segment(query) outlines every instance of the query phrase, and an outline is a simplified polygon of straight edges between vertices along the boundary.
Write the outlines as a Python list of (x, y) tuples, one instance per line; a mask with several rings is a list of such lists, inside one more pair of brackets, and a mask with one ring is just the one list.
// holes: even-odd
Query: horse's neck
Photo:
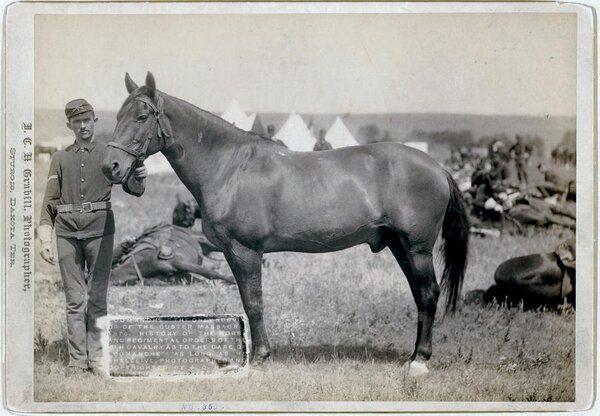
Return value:
[[(206, 187), (218, 180), (225, 180), (222, 174), (222, 166), (235, 166), (234, 159), (240, 155), (239, 150), (249, 143), (242, 137), (245, 133), (234, 127), (221, 118), (174, 97), (165, 97), (165, 114), (169, 119), (174, 140), (174, 146), (181, 146), (182, 152), (165, 152), (165, 155), (181, 180), (196, 197), (201, 197), (202, 188)], [(221, 171), (221, 175), (216, 174)]]

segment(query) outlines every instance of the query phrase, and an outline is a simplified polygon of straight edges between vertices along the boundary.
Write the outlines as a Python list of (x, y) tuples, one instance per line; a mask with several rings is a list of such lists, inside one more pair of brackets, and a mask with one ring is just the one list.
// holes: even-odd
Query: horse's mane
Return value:
[[(220, 128), (227, 130), (232, 130), (239, 137), (247, 143), (255, 143), (264, 146), (276, 146), (279, 148), (283, 148), (283, 147), (265, 136), (254, 132), (241, 129), (218, 116), (210, 112), (200, 108), (193, 104), (184, 100), (167, 94), (159, 90), (155, 90), (155, 94), (159, 94), (168, 99), (182, 104), (193, 109), (196, 112), (200, 114), (202, 118), (206, 120)], [(150, 96), (151, 92), (150, 88), (146, 86), (141, 86), (130, 94), (124, 102), (117, 116), (119, 118), (127, 105), (138, 97), (141, 96)]]
[(191, 107), (202, 115), (204, 118), (209, 120), (220, 127), (233, 130), (236, 134), (240, 136), (246, 141), (253, 141), (262, 144), (273, 146), (282, 147), (267, 137), (252, 131), (243, 130), (237, 126), (210, 112), (200, 108), (193, 104), (173, 96), (168, 96), (169, 98), (183, 103)]

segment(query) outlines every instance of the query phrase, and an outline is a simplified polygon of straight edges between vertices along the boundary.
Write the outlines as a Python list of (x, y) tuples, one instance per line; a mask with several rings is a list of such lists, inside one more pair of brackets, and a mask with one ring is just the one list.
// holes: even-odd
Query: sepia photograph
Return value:
[(133, 412), (137, 411), (256, 412), (557, 411), (584, 410), (593, 405), (595, 385), (595, 129), (592, 9), (583, 5), (544, 3), (482, 4), (408, 3), (227, 3), (133, 3), (13, 4), (6, 9), (5, 256), (5, 353), (4, 384), (8, 410), (38, 412)]

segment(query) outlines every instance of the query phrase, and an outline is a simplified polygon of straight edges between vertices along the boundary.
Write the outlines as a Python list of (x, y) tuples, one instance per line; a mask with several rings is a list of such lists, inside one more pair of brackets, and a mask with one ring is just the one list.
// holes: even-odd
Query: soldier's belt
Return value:
[(80, 212), (92, 212), (100, 210), (109, 210), (111, 207), (111, 202), (107, 201), (103, 201), (99, 202), (87, 202), (80, 204), (70, 204), (58, 205), (56, 208), (57, 213)]

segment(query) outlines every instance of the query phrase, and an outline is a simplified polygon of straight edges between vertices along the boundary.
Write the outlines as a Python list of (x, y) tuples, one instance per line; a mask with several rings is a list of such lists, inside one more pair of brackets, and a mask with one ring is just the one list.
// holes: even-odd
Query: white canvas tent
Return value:
[(265, 134), (266, 132), (258, 115), (254, 113), (247, 115), (241, 107), (238, 101), (234, 99), (220, 117), (239, 128), (246, 131), (251, 131), (258, 134)]
[(315, 137), (310, 131), (301, 116), (296, 113), (292, 113), (278, 132), (276, 133), (275, 138), (281, 140), (289, 149), (297, 151), (312, 151), (316, 141)]
[(253, 120), (247, 115), (241, 107), (238, 101), (234, 99), (220, 117), (227, 121), (239, 128), (247, 131), (251, 129)]
[(416, 149), (421, 151), (425, 153), (428, 153), (428, 143), (426, 142), (404, 142), (405, 145)]
[(249, 122), (250, 120), (251, 128), (247, 131), (249, 131), (262, 135), (266, 136), (267, 133), (265, 128), (260, 117), (257, 113), (252, 113), (249, 117)]
[(333, 124), (327, 132), (325, 138), (332, 146), (334, 148), (360, 145), (345, 125), (339, 116), (337, 116)]
[(173, 169), (165, 157), (161, 152), (159, 152), (145, 159), (144, 164), (146, 167), (149, 175), (170, 173), (174, 174)]
[[(59, 149), (63, 149), (72, 144), (75, 142), (75, 137), (71, 134), (69, 135), (64, 135), (58, 136), (48, 142), (48, 144), (55, 146)], [(36, 144), (38, 144), (37, 142), (36, 140)], [(43, 143), (38, 143), (41, 144)]]

